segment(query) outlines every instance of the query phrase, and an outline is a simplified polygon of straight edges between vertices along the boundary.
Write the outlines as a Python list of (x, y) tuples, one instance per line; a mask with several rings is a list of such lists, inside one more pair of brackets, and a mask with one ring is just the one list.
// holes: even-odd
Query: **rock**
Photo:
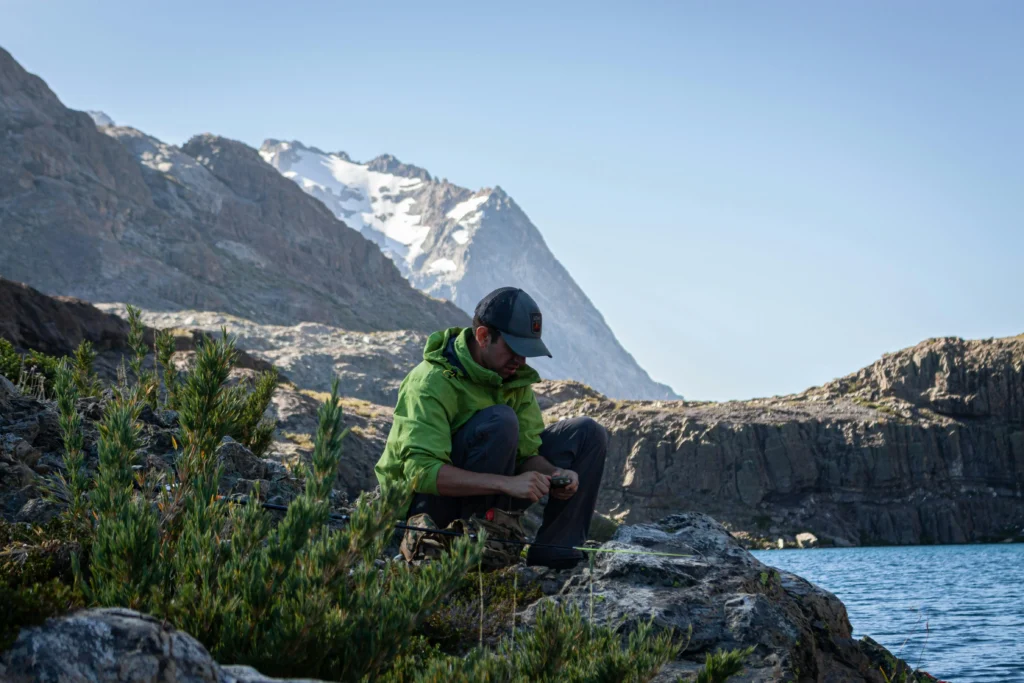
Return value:
[(21, 395), (15, 384), (6, 377), (0, 374), (0, 406), (9, 399)]
[(63, 506), (55, 502), (40, 498), (33, 498), (24, 504), (15, 517), (16, 522), (28, 523), (37, 526), (42, 526), (58, 515), (62, 512)]
[(528, 607), (523, 614), (525, 623), (533, 623), (538, 609), (548, 601), (577, 606), (588, 615), (592, 587), (594, 619), (601, 624), (620, 625), (626, 633), (653, 616), (656, 631), (671, 627), (684, 639), (692, 626), (692, 639), (671, 670), (677, 673), (695, 670), (709, 650), (757, 647), (746, 663), (745, 681), (807, 680), (882, 683), (873, 664), (889, 653), (872, 642), (854, 640), (845, 608), (837, 597), (797, 576), (764, 565), (739, 545), (722, 525), (702, 513), (675, 514), (658, 522), (620, 527), (611, 541), (602, 548), (680, 554), (676, 557), (637, 554), (597, 553), (592, 586), (586, 564), (567, 578), (559, 592)]
[(247, 479), (263, 479), (266, 471), (263, 460), (254, 455), (248, 448), (229, 437), (226, 437), (217, 450), (217, 458), (224, 468), (224, 475), (228, 477), (235, 476)]
[(58, 619), (51, 619), (41, 627), (23, 630), (10, 650), (3, 655), (0, 671), (10, 683), (60, 683), (75, 681), (134, 683), (164, 682), (169, 683), (221, 683), (223, 676), (217, 664), (197, 640), (157, 619), (131, 610), (115, 608), (86, 610)]
[(796, 534), (795, 540), (798, 547), (805, 548), (816, 547), (818, 544), (818, 539), (814, 534), (807, 532), (803, 532)]
[[(262, 676), (254, 668), (241, 666), (220, 667), (203, 646), (189, 634), (176, 630), (164, 621), (129, 609), (113, 608), (84, 610), (58, 619), (50, 619), (41, 627), (22, 630), (13, 646), (0, 659), (0, 679), (8, 683), (288, 683), (285, 679), (275, 679)], [(292, 679), (290, 683), (316, 683), (305, 679)]]
[(20, 440), (14, 446), (12, 453), (14, 457), (31, 469), (35, 466), (42, 454), (39, 450), (33, 447), (31, 443), (25, 440)]
[(546, 380), (536, 384), (533, 388), (538, 403), (543, 411), (557, 404), (572, 400), (581, 400), (604, 401), (608, 400), (603, 394), (580, 382), (571, 380)]

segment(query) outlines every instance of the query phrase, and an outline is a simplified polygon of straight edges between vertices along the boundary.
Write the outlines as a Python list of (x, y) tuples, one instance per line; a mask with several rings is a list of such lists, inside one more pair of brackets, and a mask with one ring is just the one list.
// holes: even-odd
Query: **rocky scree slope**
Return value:
[(97, 126), (88, 114), (67, 109), (40, 78), (26, 72), (7, 52), (0, 49), (0, 229), (5, 239), (0, 255), (0, 276), (27, 283), (47, 293), (69, 295), (92, 301), (124, 301), (155, 309), (199, 308), (237, 314), (270, 323), (325, 322), (360, 331), (411, 329), (427, 331), (468, 321), (454, 305), (416, 292), (374, 244), (343, 225), (330, 212), (264, 163), (255, 150), (233, 141), (209, 135), (196, 136), (180, 150), (128, 127)]
[[(305, 322), (290, 326), (262, 325), (240, 317), (203, 311), (181, 311), (167, 312), (142, 310), (142, 319), (146, 324), (159, 329), (178, 329), (191, 332), (200, 331), (218, 335), (223, 328), (237, 341), (238, 348), (281, 369), (298, 388), (328, 393), (333, 377), (339, 378), (339, 390), (342, 395), (382, 406), (395, 406), (399, 385), (407, 373), (421, 361), (427, 334), (408, 330), (369, 332), (355, 332), (324, 324)], [(97, 304), (98, 308), (126, 319), (126, 307), (122, 304)]]
[[(119, 366), (132, 354), (127, 346), (128, 325), (121, 319), (76, 299), (49, 297), (23, 285), (0, 279), (0, 334), (20, 350), (36, 349), (52, 355), (69, 355), (81, 340), (90, 341), (99, 352), (94, 367), (103, 380), (114, 381)], [(44, 479), (63, 469), (63, 450), (55, 402), (24, 395), (8, 380), (0, 377), (0, 515), (9, 521), (42, 522), (56, 510), (43, 499)], [(302, 392), (284, 375), (267, 412), (277, 425), (274, 442), (264, 458), (257, 458), (238, 443), (224, 443), (220, 455), (227, 472), (222, 482), (222, 494), (246, 495), (259, 480), (264, 497), (286, 504), (301, 490), (301, 481), (290, 472), (299, 459), (308, 461), (316, 432), (317, 410), (323, 398), (314, 392)], [(345, 454), (337, 475), (335, 499), (340, 505), (375, 485), (373, 466), (383, 448), (391, 420), (391, 410), (356, 399), (342, 398), (345, 426), (351, 430), (345, 441)], [(175, 457), (172, 437), (177, 433), (177, 416), (171, 411), (146, 411), (141, 415), (147, 443), (139, 458), (148, 472), (169, 474)], [(93, 423), (102, 416), (105, 397), (82, 398), (77, 405), (86, 426), (86, 466), (91, 474), (98, 467), (97, 432)], [(182, 370), (189, 368), (197, 343), (208, 335), (200, 330), (177, 330), (174, 363)], [(231, 382), (251, 381), (272, 365), (240, 350)], [(146, 335), (151, 346), (154, 329), (146, 328)], [(153, 359), (150, 355), (145, 366), (151, 369)]]
[(544, 315), (544, 337), (555, 358), (531, 359), (544, 378), (583, 380), (610, 396), (622, 398), (679, 399), (669, 386), (653, 381), (619, 342), (596, 308), (549, 249), (540, 232), (514, 200), (499, 187), (476, 192), (432, 177), (426, 170), (401, 162), (387, 154), (360, 165), (343, 152), (329, 153), (294, 142), (267, 140), (259, 151), (264, 159), (310, 194), (324, 203), (339, 219), (379, 245), (418, 289), (453, 302), (470, 315), (478, 302), (486, 293), (505, 284), (524, 288), (537, 301)]
[(1024, 336), (1012, 338), (968, 341), (957, 338), (933, 339), (890, 355), (853, 374), (795, 395), (731, 403), (612, 401), (593, 393), (557, 403), (545, 413), (548, 421), (585, 413), (607, 426), (612, 437), (598, 509), (629, 521), (652, 520), (682, 509), (698, 509), (753, 537), (791, 541), (796, 532), (811, 531), (825, 542), (841, 545), (951, 543), (1024, 539)]

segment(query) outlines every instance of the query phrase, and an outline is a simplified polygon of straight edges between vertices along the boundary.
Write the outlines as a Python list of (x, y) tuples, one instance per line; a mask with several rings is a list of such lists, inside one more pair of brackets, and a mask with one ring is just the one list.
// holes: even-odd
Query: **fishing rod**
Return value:
[[(580, 546), (570, 546), (557, 544), (539, 543), (515, 539), (488, 537), (488, 541), (512, 545), (525, 546), (558, 550), (576, 550), (593, 553), (600, 552), (614, 554), (632, 554), (671, 557), (692, 557), (694, 555), (622, 549), (591, 548)], [(453, 537), (467, 537), (473, 540), (477, 540), (479, 534), (472, 532), (459, 532), (446, 529), (439, 529), (413, 526), (402, 523), (395, 523), (393, 528), (402, 530), (422, 532)], [(289, 508), (283, 505), (267, 503), (258, 503), (263, 507), (267, 509), (286, 512)], [(337, 513), (329, 513), (329, 518), (336, 521), (347, 522), (351, 519), (349, 515)], [(224, 499), (237, 504), (245, 504), (249, 500)]]

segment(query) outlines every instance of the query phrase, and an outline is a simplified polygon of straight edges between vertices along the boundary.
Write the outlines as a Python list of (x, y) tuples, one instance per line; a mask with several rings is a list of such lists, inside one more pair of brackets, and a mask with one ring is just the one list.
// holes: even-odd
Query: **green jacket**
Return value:
[[(433, 334), (427, 340), (422, 361), (405, 378), (400, 387), (393, 422), (383, 454), (375, 466), (375, 472), (382, 489), (392, 484), (418, 479), (416, 491), (437, 495), (437, 473), (444, 464), (451, 464), (452, 435), (478, 411), (496, 404), (507, 404), (515, 410), (519, 423), (518, 459), (522, 460), (537, 454), (541, 444), (540, 435), (544, 427), (542, 415), (530, 385), (541, 380), (534, 368), (524, 365), (511, 377), (503, 381), (498, 374), (479, 365), (471, 357), (467, 344), (471, 328), (450, 328)], [(454, 356), (462, 367), (449, 361)]]

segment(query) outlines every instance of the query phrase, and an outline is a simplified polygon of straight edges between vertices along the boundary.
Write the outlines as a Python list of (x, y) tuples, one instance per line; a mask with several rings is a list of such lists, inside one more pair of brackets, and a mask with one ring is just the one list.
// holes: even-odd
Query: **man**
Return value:
[[(538, 373), (524, 362), (527, 357), (552, 356), (541, 338), (543, 316), (533, 299), (521, 289), (505, 287), (492, 292), (476, 305), (472, 328), (452, 328), (432, 334), (427, 341), (422, 362), (403, 379), (385, 451), (374, 469), (382, 488), (401, 482), (417, 481), (414, 497), (406, 516), (427, 514), (439, 529), (457, 519), (486, 516), (488, 509), (520, 510), (548, 495), (544, 518), (535, 543), (565, 546), (560, 550), (530, 546), (526, 563), (564, 569), (577, 565), (583, 554), (571, 548), (585, 542), (602, 475), (608, 436), (604, 428), (588, 417), (563, 420), (546, 429), (531, 386), (540, 380)], [(551, 488), (554, 476), (568, 478), (568, 486)]]

